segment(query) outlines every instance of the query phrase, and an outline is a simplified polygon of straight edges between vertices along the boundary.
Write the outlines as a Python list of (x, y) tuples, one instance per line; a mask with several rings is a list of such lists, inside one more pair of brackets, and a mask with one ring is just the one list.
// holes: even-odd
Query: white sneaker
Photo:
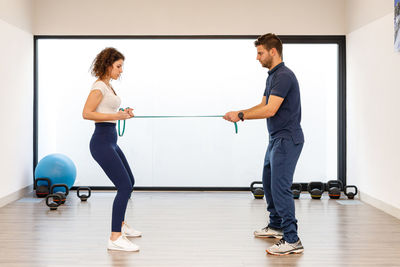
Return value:
[(106, 247), (110, 250), (130, 251), (139, 251), (139, 246), (133, 243), (124, 236), (122, 234), (118, 239), (114, 241), (110, 240), (108, 242), (108, 247)]
[(271, 228), (267, 226), (268, 227), (263, 228), (259, 230), (254, 231), (254, 236), (259, 237), (276, 238), (280, 239), (281, 238), (283, 237), (283, 233), (282, 230), (274, 229)]
[(142, 236), (142, 232), (141, 232), (130, 227), (128, 224), (124, 223), (121, 229), (122, 235), (129, 237), (140, 237)]

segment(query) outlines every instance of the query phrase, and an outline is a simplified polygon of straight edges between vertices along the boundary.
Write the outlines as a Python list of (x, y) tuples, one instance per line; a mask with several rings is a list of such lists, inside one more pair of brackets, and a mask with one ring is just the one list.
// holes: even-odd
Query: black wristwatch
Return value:
[(244, 116), (243, 112), (239, 112), (238, 115), (239, 119), (242, 121), (244, 121)]

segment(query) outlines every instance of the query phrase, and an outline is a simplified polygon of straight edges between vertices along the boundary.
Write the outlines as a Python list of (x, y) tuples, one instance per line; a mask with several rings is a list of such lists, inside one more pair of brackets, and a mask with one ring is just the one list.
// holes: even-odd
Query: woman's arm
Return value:
[(92, 90), (89, 95), (86, 101), (85, 105), (83, 109), (82, 115), (84, 119), (91, 120), (99, 122), (103, 121), (118, 120), (123, 120), (128, 119), (132, 117), (128, 112), (129, 111), (120, 111), (116, 113), (110, 114), (100, 113), (95, 111), (97, 107), (101, 101), (103, 97), (103, 96), (100, 90)]

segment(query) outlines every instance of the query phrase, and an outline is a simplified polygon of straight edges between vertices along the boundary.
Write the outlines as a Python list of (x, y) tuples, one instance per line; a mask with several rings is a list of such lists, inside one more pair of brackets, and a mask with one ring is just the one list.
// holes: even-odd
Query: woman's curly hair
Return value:
[(124, 55), (114, 48), (112, 47), (108, 47), (104, 49), (96, 56), (96, 57), (93, 62), (90, 69), (91, 69), (91, 74), (96, 77), (100, 78), (104, 77), (107, 73), (107, 69), (108, 67), (113, 65), (113, 63), (121, 59), (125, 61), (125, 59)]

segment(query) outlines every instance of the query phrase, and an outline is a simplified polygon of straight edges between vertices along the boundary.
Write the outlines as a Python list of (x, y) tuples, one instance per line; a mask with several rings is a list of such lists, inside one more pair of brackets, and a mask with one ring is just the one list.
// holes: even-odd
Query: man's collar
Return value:
[(276, 70), (285, 65), (284, 62), (282, 62), (280, 63), (273, 68), (273, 69), (268, 71), (268, 73), (269, 75), (275, 72)]

